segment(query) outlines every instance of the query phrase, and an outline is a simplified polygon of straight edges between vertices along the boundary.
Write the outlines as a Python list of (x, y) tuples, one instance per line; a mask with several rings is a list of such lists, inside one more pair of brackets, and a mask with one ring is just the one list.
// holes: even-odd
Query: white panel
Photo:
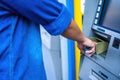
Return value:
[[(67, 39), (61, 36), (60, 39), (61, 49), (61, 53), (62, 67), (62, 80), (68, 80), (68, 48)], [(66, 0), (57, 0), (60, 2), (64, 4), (65, 6), (66, 4)]]
[(49, 50), (51, 47), (51, 43), (50, 45), (51, 41), (51, 36), (41, 25), (40, 29), (41, 27), (41, 36), (42, 42)]
[(57, 0), (60, 2), (64, 4), (65, 6), (66, 4), (66, 0)]
[(43, 57), (44, 65), (46, 73), (47, 80), (62, 80), (62, 70), (61, 59), (60, 44), (60, 37), (58, 36), (51, 36), (41, 25), (40, 28), (41, 33), (42, 45)]
[(69, 41), (65, 38), (61, 36), (60, 39), (61, 49), (61, 53), (62, 67), (62, 75), (63, 79), (61, 80), (68, 80), (68, 49), (67, 51), (68, 47), (67, 41)]
[(81, 0), (81, 10), (84, 15), (85, 2), (85, 0)]

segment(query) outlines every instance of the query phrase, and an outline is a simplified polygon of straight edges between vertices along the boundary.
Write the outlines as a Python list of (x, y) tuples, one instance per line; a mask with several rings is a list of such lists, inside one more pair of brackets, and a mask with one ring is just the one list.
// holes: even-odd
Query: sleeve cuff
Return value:
[(44, 26), (45, 29), (52, 35), (59, 35), (63, 33), (68, 27), (72, 20), (72, 18), (70, 14), (66, 8), (65, 6), (64, 8), (63, 8), (61, 13), (55, 21), (48, 25)]

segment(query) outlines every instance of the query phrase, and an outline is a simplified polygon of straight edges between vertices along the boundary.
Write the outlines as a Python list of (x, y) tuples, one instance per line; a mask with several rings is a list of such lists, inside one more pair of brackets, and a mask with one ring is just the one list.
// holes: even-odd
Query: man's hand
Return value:
[[(72, 20), (68, 28), (64, 31), (62, 35), (67, 38), (77, 41), (78, 45), (78, 47), (82, 52), (83, 53), (88, 53), (90, 57), (91, 56), (93, 55), (94, 52), (95, 54), (95, 45), (96, 43), (87, 38), (80, 30), (76, 23), (75, 24), (74, 20)], [(84, 47), (88, 47), (91, 49), (89, 50), (85, 51)]]
[[(81, 51), (83, 53), (87, 53), (89, 57), (90, 56), (91, 56), (95, 53), (95, 49), (96, 43), (87, 38), (85, 38), (83, 42), (78, 42), (77, 40), (78, 47)], [(89, 48), (87, 51), (85, 48), (85, 47)]]

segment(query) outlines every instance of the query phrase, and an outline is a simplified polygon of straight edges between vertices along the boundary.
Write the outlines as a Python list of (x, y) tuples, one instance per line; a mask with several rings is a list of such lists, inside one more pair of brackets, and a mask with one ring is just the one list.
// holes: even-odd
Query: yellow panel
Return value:
[[(77, 24), (82, 31), (82, 18), (81, 5), (81, 1), (79, 0), (74, 0), (74, 19)], [(76, 56), (75, 54), (76, 59), (75, 57), (76, 61), (76, 80), (79, 80), (79, 73), (80, 59), (80, 51), (77, 47), (77, 44), (75, 42), (75, 52)]]

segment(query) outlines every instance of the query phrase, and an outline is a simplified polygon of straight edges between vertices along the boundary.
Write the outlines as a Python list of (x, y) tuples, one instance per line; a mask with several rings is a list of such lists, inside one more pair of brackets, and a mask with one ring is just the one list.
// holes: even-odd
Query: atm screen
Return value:
[(120, 32), (120, 0), (106, 0), (103, 6), (102, 12), (100, 18), (101, 16), (99, 23), (99, 25), (114, 31)]

